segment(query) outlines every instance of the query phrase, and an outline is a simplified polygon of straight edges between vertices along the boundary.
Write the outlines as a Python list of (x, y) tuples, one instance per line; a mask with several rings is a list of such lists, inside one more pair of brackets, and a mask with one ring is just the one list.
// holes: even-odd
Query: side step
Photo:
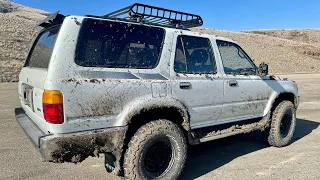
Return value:
[(200, 143), (204, 142), (223, 138), (239, 134), (243, 134), (252, 132), (258, 130), (262, 131), (266, 129), (270, 126), (270, 114), (269, 112), (266, 116), (261, 119), (254, 119), (242, 122), (238, 122), (238, 124), (232, 123), (233, 124), (224, 125), (223, 128), (216, 127), (212, 127), (210, 131), (210, 129), (203, 130), (205, 129), (201, 129), (194, 132), (197, 138), (199, 139)]

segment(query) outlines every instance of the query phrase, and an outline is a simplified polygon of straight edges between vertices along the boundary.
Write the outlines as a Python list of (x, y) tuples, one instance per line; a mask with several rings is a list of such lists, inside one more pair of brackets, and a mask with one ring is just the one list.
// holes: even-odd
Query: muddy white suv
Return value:
[(15, 109), (16, 119), (39, 151), (45, 161), (58, 162), (80, 162), (89, 156), (105, 155), (106, 169), (117, 175), (122, 175), (129, 179), (177, 179), (183, 169), (187, 155), (187, 146), (242, 133), (247, 133), (257, 130), (263, 131), (270, 145), (280, 147), (288, 144), (293, 135), (296, 122), (296, 110), (299, 100), (297, 85), (293, 81), (283, 80), (267, 75), (268, 66), (262, 63), (258, 68), (241, 47), (235, 42), (229, 39), (217, 36), (193, 32), (186, 28), (201, 26), (203, 22), (200, 16), (141, 4), (136, 4), (103, 16), (64, 16), (58, 13), (52, 14), (40, 23), (43, 29), (33, 43), (19, 78), (19, 93), (22, 108)]

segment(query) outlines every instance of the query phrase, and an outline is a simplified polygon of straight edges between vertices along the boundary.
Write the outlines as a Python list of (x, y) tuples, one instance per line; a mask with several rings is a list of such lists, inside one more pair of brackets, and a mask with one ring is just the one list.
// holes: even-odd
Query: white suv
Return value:
[(187, 146), (232, 135), (259, 130), (264, 133), (270, 145), (278, 147), (287, 145), (293, 136), (296, 120), (296, 110), (299, 100), (297, 85), (293, 81), (283, 80), (267, 75), (268, 67), (265, 63), (257, 67), (241, 47), (235, 42), (229, 39), (212, 35), (192, 32), (185, 28), (201, 26), (203, 22), (200, 16), (141, 4), (134, 5), (103, 16), (64, 16), (58, 13), (52, 14), (40, 23), (43, 29), (33, 43), (19, 78), (19, 93), (22, 108), (16, 109), (16, 119), (40, 152), (45, 161), (60, 162), (80, 162), (89, 156), (97, 156), (101, 153), (105, 154), (106, 169), (117, 175), (122, 175), (129, 179), (174, 179), (178, 178), (184, 166), (187, 155)]

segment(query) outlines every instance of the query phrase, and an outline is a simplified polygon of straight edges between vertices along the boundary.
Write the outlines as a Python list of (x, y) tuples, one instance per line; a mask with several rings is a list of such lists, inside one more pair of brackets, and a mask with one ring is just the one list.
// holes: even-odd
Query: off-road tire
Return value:
[[(140, 127), (131, 139), (128, 145), (128, 149), (126, 151), (124, 155), (124, 162), (123, 166), (125, 178), (130, 179), (177, 179), (181, 173), (184, 167), (187, 155), (187, 146), (185, 137), (181, 129), (174, 123), (168, 120), (161, 119), (161, 120), (152, 121)], [(171, 157), (170, 155), (171, 159), (168, 166), (160, 176), (156, 177), (152, 177), (149, 172), (146, 168), (144, 159), (150, 150), (150, 149), (157, 141), (165, 139), (171, 146), (172, 150)]]
[[(296, 110), (292, 102), (288, 101), (281, 101), (283, 102), (279, 103), (275, 109), (272, 114), (271, 120), (271, 124), (269, 133), (268, 138), (268, 142), (271, 146), (278, 147), (282, 147), (288, 145), (293, 136), (295, 130), (296, 122)], [(284, 122), (287, 122), (286, 130), (281, 130), (281, 127), (283, 127)], [(285, 133), (281, 132), (284, 131)]]

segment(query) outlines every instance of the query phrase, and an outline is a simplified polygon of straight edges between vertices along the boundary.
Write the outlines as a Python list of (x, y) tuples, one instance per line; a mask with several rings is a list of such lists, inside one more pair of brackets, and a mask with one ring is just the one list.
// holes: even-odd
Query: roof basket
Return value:
[(179, 28), (188, 28), (202, 26), (203, 22), (202, 18), (198, 15), (177, 11), (148, 5), (137, 3), (132, 5), (102, 16), (104, 18), (118, 18), (128, 20), (130, 21), (135, 20), (142, 23), (159, 25), (161, 26), (165, 26)]

